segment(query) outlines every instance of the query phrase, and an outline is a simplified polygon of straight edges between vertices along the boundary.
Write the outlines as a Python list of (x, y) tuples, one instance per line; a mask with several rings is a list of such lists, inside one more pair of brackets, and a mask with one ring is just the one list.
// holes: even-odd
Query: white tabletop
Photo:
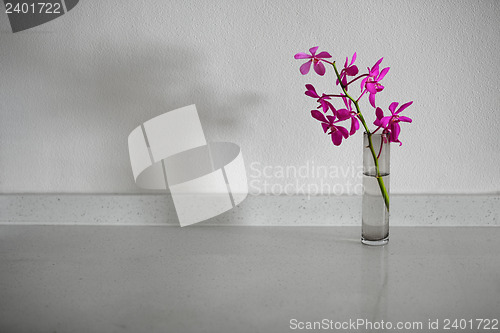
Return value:
[(317, 322), (325, 327), (358, 322), (357, 331), (376, 331), (363, 325), (393, 324), (393, 331), (418, 331), (414, 329), (394, 330), (398, 322), (408, 325), (422, 322), (422, 332), (429, 331), (429, 323), (438, 323), (440, 332), (448, 320), (462, 319), (475, 328), (458, 331), (477, 331), (478, 319), (500, 320), (500, 227), (392, 227), (390, 244), (383, 247), (372, 247), (360, 245), (360, 227), (283, 227), (231, 226), (182, 228), (170, 226), (66, 226), (0, 225), (0, 332), (292, 332)]

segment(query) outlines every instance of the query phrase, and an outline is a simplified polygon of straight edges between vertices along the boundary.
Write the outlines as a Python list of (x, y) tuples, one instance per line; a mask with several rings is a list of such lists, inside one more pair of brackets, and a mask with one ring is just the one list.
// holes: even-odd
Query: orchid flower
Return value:
[[(344, 67), (340, 73), (340, 77), (342, 84), (345, 88), (347, 90), (348, 90), (347, 83), (347, 76), (356, 76), (359, 72), (358, 68), (354, 63), (356, 59), (356, 52), (355, 52), (352, 57), (350, 64), (348, 66), (348, 57), (346, 57)], [(336, 82), (337, 86), (339, 84), (339, 80), (337, 78)]]
[(320, 97), (317, 93), (313, 85), (309, 84), (306, 85), (307, 90), (305, 93), (306, 95), (317, 99), (317, 102), (320, 103), (321, 108), (322, 108), (324, 113), (326, 113), (330, 108), (335, 114), (335, 109), (332, 104), (328, 101), (326, 100), (331, 99), (328, 95), (324, 94)]
[(389, 138), (389, 142), (398, 142), (402, 145), (398, 138), (400, 133), (400, 127), (399, 122), (406, 122), (411, 123), (412, 119), (408, 117), (399, 115), (402, 111), (411, 105), (413, 101), (403, 104), (396, 112), (396, 109), (399, 103), (398, 102), (394, 102), (390, 104), (389, 109), (391, 112), (391, 116), (384, 116), (382, 109), (377, 107), (376, 111), (376, 115), (377, 119), (374, 121), (374, 125), (378, 126), (379, 128), (383, 128), (386, 132), (390, 133)]
[(314, 70), (318, 75), (323, 76), (326, 70), (324, 64), (322, 63), (323, 59), (333, 57), (327, 52), (320, 52), (319, 54), (315, 54), (319, 47), (313, 47), (309, 49), (310, 54), (302, 52), (295, 54), (294, 59), (311, 59), (305, 63), (300, 67), (300, 71), (302, 75), (308, 74), (312, 63), (314, 65)]
[[(341, 90), (340, 94), (324, 93), (320, 96), (312, 84), (307, 84), (305, 94), (315, 99), (320, 104), (317, 108), (323, 111), (311, 110), (312, 117), (320, 121), (324, 132), (330, 135), (334, 145), (339, 146), (343, 140), (354, 134), (359, 129), (361, 123), (367, 135), (368, 146), (372, 156), (376, 171), (376, 178), (388, 212), (389, 210), (389, 195), (379, 168), (379, 160), (383, 145), (380, 144), (378, 156), (371, 138), (372, 134), (383, 128), (383, 134), (389, 134), (389, 138), (384, 138), (384, 142), (397, 142), (401, 145), (399, 138), (400, 130), (400, 122), (412, 122), (411, 118), (399, 114), (411, 105), (412, 101), (404, 104), (397, 109), (399, 103), (394, 102), (389, 105), (390, 115), (385, 117), (383, 110), (375, 105), (375, 95), (385, 89), (380, 82), (386, 75), (391, 68), (387, 67), (380, 70), (381, 58), (365, 73), (358, 75), (359, 69), (355, 64), (357, 53), (353, 54), (350, 62), (347, 56), (343, 68), (339, 73), (335, 61), (324, 60), (333, 57), (327, 52), (316, 53), (319, 47), (313, 47), (309, 49), (310, 54), (301, 52), (294, 55), (295, 59), (308, 59), (308, 61), (300, 66), (300, 71), (303, 75), (308, 74), (312, 64), (316, 73), (322, 76), (326, 73), (325, 63), (332, 66), (336, 76), (336, 86), (340, 85)], [(372, 123), (378, 127), (371, 131), (360, 109), (359, 101), (365, 93), (369, 93), (369, 102), (375, 109), (376, 120)], [(353, 96), (352, 92), (348, 92), (348, 85), (362, 78), (361, 91), (359, 97)], [(343, 99), (345, 108), (335, 109), (332, 103), (335, 96)], [(350, 131), (337, 123), (350, 120)], [(334, 115), (325, 115), (330, 109)], [(357, 76), (349, 81), (349, 76)]]
[[(378, 156), (370, 136), (382, 128), (384, 133), (389, 135), (389, 139), (384, 138), (385, 142), (397, 142), (401, 145), (399, 138), (400, 130), (400, 122), (413, 122), (409, 117), (401, 116), (400, 113), (412, 104), (412, 100), (397, 109), (399, 103), (394, 102), (389, 105), (390, 115), (385, 117), (383, 110), (375, 105), (375, 95), (385, 89), (380, 82), (386, 75), (391, 68), (387, 67), (380, 70), (381, 58), (365, 73), (358, 75), (359, 71), (355, 64), (357, 53), (353, 54), (350, 62), (347, 56), (343, 68), (339, 73), (335, 61), (324, 60), (333, 57), (327, 52), (316, 53), (319, 47), (313, 47), (309, 49), (310, 54), (301, 52), (294, 55), (295, 59), (308, 59), (308, 61), (300, 66), (300, 71), (303, 75), (308, 74), (312, 64), (316, 73), (322, 76), (326, 73), (325, 63), (332, 66), (336, 76), (336, 86), (340, 85), (341, 93), (337, 94), (324, 93), (320, 96), (312, 84), (307, 84), (305, 94), (315, 99), (320, 104), (317, 108), (323, 111), (311, 110), (312, 117), (320, 121), (324, 132), (330, 135), (334, 145), (339, 146), (343, 140), (354, 134), (362, 125), (367, 134), (369, 148), (374, 161), (377, 179), (387, 210), (389, 210), (389, 195), (379, 168), (379, 160), (383, 145), (379, 146)], [(376, 119), (373, 124), (377, 126), (374, 132), (370, 130), (358, 103), (365, 93), (369, 93), (369, 102), (375, 109)], [(353, 96), (352, 92), (348, 92), (348, 85), (362, 78), (361, 87), (361, 94), (357, 97)], [(335, 96), (343, 99), (345, 108), (335, 109), (332, 103)], [(337, 123), (350, 120), (350, 131)], [(325, 115), (330, 109), (334, 115)], [(349, 76), (357, 76), (349, 81)]]
[(342, 120), (335, 120), (335, 116), (328, 115), (325, 117), (320, 111), (316, 110), (312, 110), (311, 113), (312, 117), (320, 121), (322, 126), (325, 133), (330, 130), (329, 134), (334, 145), (339, 146), (342, 142), (343, 138), (347, 139), (349, 135), (347, 129), (341, 126), (334, 125)]
[(363, 94), (365, 88), (369, 93), (369, 101), (371, 105), (375, 108), (375, 97), (376, 93), (380, 92), (385, 88), (379, 82), (384, 78), (388, 71), (389, 71), (390, 67), (385, 68), (379, 72), (379, 66), (383, 59), (384, 58), (380, 58), (372, 68), (368, 68), (369, 71), (368, 76), (363, 79), (361, 83), (361, 89)]
[(338, 109), (337, 112), (337, 116), (340, 120), (344, 120), (351, 119), (351, 126), (350, 130), (349, 135), (353, 135), (360, 127), (358, 119), (357, 114), (352, 108), (352, 102), (351, 100), (346, 98), (347, 97), (342, 97), (343, 100), (346, 107), (345, 109)]

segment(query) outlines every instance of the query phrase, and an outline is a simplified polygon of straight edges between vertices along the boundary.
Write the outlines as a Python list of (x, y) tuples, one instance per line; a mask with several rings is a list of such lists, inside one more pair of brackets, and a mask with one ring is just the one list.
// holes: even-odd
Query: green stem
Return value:
[[(343, 86), (338, 70), (337, 70), (335, 62), (332, 63), (334, 69), (340, 85), (343, 91), (347, 98), (348, 98), (353, 102), (355, 106), (357, 111), (357, 115), (363, 126), (368, 137), (369, 145), (370, 150), (375, 164), (376, 170), (376, 177), (382, 194), (384, 199), (385, 205), (389, 212), (389, 196), (386, 188), (384, 182), (380, 173), (378, 159), (375, 150), (373, 146), (372, 138), (372, 134), (369, 129), (360, 110), (359, 106), (358, 101), (351, 97), (347, 92), (346, 87)], [(381, 145), (384, 144), (382, 140)]]

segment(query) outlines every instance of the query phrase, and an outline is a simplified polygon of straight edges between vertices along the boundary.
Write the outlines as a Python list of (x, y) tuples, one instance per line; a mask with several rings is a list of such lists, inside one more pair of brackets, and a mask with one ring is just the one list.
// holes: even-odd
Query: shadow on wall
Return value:
[[(215, 79), (210, 76), (217, 65), (208, 63), (199, 53), (183, 47), (129, 42), (122, 44), (109, 39), (97, 41), (91, 45), (71, 45), (69, 36), (64, 36), (64, 47), (54, 50), (43, 43), (43, 38), (14, 46), (20, 52), (16, 75), (38, 81), (44, 91), (39, 104), (42, 110), (26, 110), (22, 112), (43, 112), (47, 118), (39, 124), (48, 128), (62, 145), (53, 149), (70, 149), (67, 145), (73, 145), (82, 151), (82, 141), (90, 138), (88, 146), (82, 153), (88, 155), (90, 164), (81, 165), (81, 158), (65, 161), (66, 168), (87, 168), (85, 177), (93, 177), (95, 181), (106, 177), (106, 184), (126, 184), (132, 191), (136, 188), (130, 167), (127, 144), (127, 137), (132, 130), (143, 122), (168, 111), (187, 105), (196, 103), (207, 141), (231, 141), (230, 135), (239, 131), (246, 115), (259, 103), (259, 95), (251, 92), (242, 92), (235, 95), (227, 94), (222, 85), (214, 86)], [(22, 43), (12, 38), (9, 43)], [(66, 176), (75, 177), (76, 171)], [(137, 189), (138, 192), (151, 192)], [(218, 133), (224, 133), (219, 138)]]

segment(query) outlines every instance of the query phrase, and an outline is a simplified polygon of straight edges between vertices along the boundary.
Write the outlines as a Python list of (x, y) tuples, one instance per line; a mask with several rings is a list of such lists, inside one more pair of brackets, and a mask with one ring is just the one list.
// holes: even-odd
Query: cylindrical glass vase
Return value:
[(389, 200), (390, 168), (390, 148), (389, 135), (376, 133), (369, 135), (364, 132), (363, 147), (363, 187), (362, 210), (362, 243), (368, 245), (384, 245), (388, 243), (389, 239)]

